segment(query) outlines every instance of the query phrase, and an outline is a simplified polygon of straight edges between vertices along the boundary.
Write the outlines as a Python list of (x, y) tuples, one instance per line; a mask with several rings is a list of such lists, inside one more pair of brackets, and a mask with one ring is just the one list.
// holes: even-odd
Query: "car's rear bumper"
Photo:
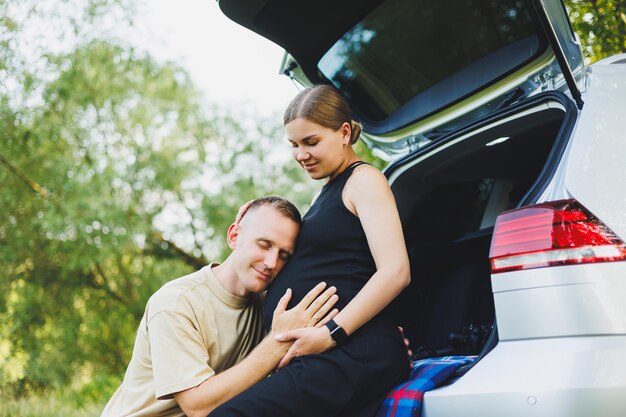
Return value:
[(538, 339), (560, 337), (583, 337), (597, 335), (626, 335), (626, 261), (619, 261), (563, 266), (558, 266), (501, 273), (492, 275), (492, 283), (499, 336), (500, 341)]
[(484, 417), (515, 417), (519, 416), (556, 417), (622, 417), (626, 415), (626, 336), (615, 335), (611, 336), (575, 337), (500, 342), (492, 351), (454, 384), (428, 392), (424, 398), (423, 417), (469, 416)]

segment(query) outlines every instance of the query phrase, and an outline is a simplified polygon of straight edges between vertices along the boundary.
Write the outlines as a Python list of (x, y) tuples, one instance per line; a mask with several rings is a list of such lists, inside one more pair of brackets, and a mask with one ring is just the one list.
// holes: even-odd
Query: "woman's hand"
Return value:
[(325, 325), (320, 327), (316, 327), (300, 328), (282, 333), (275, 336), (276, 340), (284, 342), (291, 341), (295, 341), (278, 365), (279, 369), (289, 364), (291, 360), (299, 356), (321, 353), (330, 349), (335, 346), (329, 330)]
[(240, 207), (235, 219), (235, 224), (238, 225), (241, 221), (244, 215), (245, 215), (253, 200), (251, 200), (245, 203)]
[(407, 350), (407, 352), (409, 363), (409, 368), (412, 369), (414, 365), (413, 358), (413, 352), (410, 347), (410, 343), (409, 339), (405, 336), (403, 328), (404, 327), (398, 326), (398, 329), (401, 335), (404, 342), (404, 344)]

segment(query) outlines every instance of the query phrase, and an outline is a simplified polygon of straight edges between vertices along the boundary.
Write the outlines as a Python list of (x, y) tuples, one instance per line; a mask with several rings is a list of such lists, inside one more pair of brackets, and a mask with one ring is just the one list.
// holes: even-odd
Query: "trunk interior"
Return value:
[(557, 102), (542, 101), (533, 107), (457, 134), (408, 158), (393, 171), (388, 172), (403, 224), (411, 263), (412, 282), (397, 300), (397, 306), (406, 335), (417, 358), (480, 354), (492, 331), (495, 317), (490, 275), (489, 252), (494, 223), (498, 213), (519, 206), (529, 192), (538, 188), (549, 161), (555, 161), (564, 147), (566, 108)]

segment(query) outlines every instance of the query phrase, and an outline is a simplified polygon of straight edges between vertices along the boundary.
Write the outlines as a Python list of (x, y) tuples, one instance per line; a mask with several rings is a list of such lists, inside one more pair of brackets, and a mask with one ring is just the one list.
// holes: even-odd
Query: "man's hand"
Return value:
[(331, 310), (338, 299), (335, 286), (331, 286), (324, 291), (326, 284), (322, 282), (317, 285), (295, 306), (289, 310), (286, 309), (292, 295), (291, 289), (288, 289), (285, 294), (280, 300), (274, 312), (273, 317), (272, 332), (274, 335), (286, 332), (294, 329), (306, 327), (322, 326), (333, 318), (338, 313), (338, 309)]
[(311, 354), (321, 353), (330, 349), (335, 346), (334, 342), (327, 327), (302, 328), (289, 331), (275, 336), (276, 340), (284, 342), (296, 340), (279, 363), (278, 368), (279, 369), (289, 364), (295, 357)]
[[(334, 343), (330, 335), (328, 328), (323, 326), (339, 312), (336, 308), (329, 312), (338, 299), (335, 287), (331, 287), (322, 293), (326, 285), (322, 282), (312, 289), (297, 306), (287, 311), (285, 309), (291, 297), (291, 290), (287, 291), (280, 301), (274, 313), (274, 323), (272, 331), (276, 340), (283, 342), (295, 341), (279, 363), (278, 368), (282, 368), (291, 362), (293, 358), (307, 354), (320, 353), (333, 347)], [(288, 317), (290, 312), (299, 318)], [(284, 318), (289, 324), (281, 323)], [(299, 319), (301, 325), (294, 325)]]

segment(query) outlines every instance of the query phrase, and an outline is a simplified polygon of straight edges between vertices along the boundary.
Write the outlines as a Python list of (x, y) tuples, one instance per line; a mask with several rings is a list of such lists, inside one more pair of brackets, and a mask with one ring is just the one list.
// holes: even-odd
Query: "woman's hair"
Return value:
[(354, 144), (358, 140), (361, 130), (361, 125), (352, 119), (349, 105), (347, 101), (339, 91), (333, 87), (328, 85), (316, 85), (302, 90), (290, 103), (285, 111), (283, 120), (285, 125), (298, 118), (302, 118), (334, 130), (338, 130), (345, 122), (350, 123), (351, 131), (350, 144)]

